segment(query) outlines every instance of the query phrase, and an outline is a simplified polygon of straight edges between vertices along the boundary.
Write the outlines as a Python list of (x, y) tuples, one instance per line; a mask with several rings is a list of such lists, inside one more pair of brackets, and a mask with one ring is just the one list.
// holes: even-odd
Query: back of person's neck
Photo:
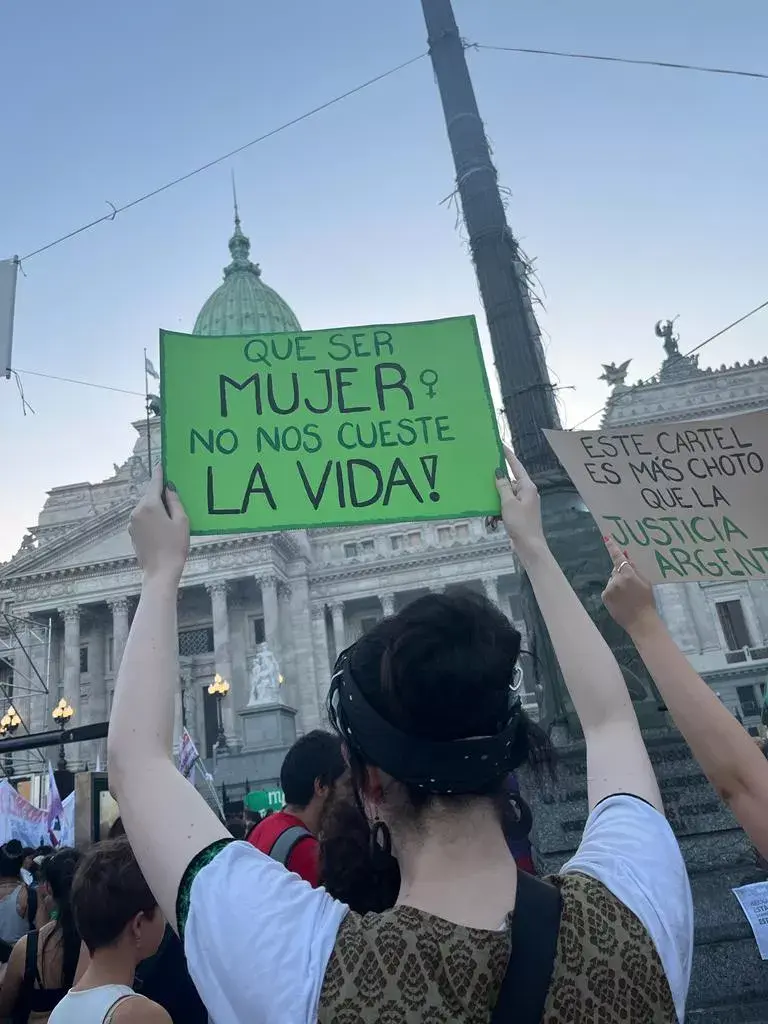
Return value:
[(136, 960), (131, 951), (123, 942), (116, 945), (95, 950), (91, 957), (90, 962), (79, 983), (75, 986), (75, 990), (85, 990), (110, 985), (124, 985), (132, 988), (137, 965)]
[(314, 815), (311, 810), (311, 804), (303, 808), (293, 805), (285, 805), (284, 812), (291, 815), (296, 818), (314, 835), (317, 831), (317, 822)]
[(516, 868), (491, 801), (480, 800), (459, 812), (448, 810), (427, 811), (416, 829), (405, 825), (395, 829), (392, 848), (400, 865), (401, 885), (398, 902), (465, 926), (491, 930), (502, 926), (505, 918), (514, 908), (516, 888)]

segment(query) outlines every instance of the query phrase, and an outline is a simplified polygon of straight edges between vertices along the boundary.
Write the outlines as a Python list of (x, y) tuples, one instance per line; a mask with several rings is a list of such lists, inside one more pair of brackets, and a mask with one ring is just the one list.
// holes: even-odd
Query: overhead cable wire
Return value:
[[(768, 299), (707, 338), (683, 354), (684, 359), (698, 352), (711, 342), (719, 338), (757, 313), (768, 307)], [(610, 404), (615, 403), (631, 394), (638, 389), (656, 382), (659, 373), (638, 382), (612, 397)], [(608, 402), (569, 429), (574, 431), (605, 411), (609, 403)]]
[(146, 397), (143, 393), (114, 386), (102, 384), (80, 379), (75, 379), (37, 371), (14, 368), (13, 372), (18, 375), (25, 374), (57, 381), (69, 383), (139, 397)]
[(429, 53), (424, 52), (348, 90), (255, 138), (211, 160), (120, 206), (116, 206), (109, 201), (106, 202), (111, 208), (109, 212), (43, 245), (20, 258), (22, 264), (26, 261), (102, 223), (114, 220), (116, 216), (166, 191), (262, 142), (267, 140), (383, 80), (424, 59)]
[(604, 55), (533, 48), (478, 44), (469, 44), (470, 47), (480, 50), (496, 51), (571, 59), (613, 63), (690, 71), (701, 73), (742, 77), (755, 79), (768, 80), (768, 73), (728, 68), (724, 68), (650, 59), (631, 58), (614, 55)]

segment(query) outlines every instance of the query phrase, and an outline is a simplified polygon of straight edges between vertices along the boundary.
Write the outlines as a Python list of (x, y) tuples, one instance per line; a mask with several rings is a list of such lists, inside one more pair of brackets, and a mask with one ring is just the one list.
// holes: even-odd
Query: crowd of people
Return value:
[[(543, 534), (537, 489), (509, 451), (509, 470), (497, 475), (503, 522), (532, 585), (586, 741), (589, 816), (577, 851), (554, 877), (538, 878), (529, 838), (532, 818), (515, 773), (528, 764), (536, 775), (552, 769), (549, 738), (523, 712), (514, 684), (521, 637), (498, 608), (472, 591), (428, 595), (379, 623), (339, 656), (330, 681), (327, 712), (332, 731), (311, 731), (294, 744), (282, 765), (283, 810), (223, 823), (175, 768), (172, 755), (177, 656), (176, 593), (190, 543), (187, 521), (174, 489), (157, 474), (131, 520), (131, 533), (145, 580), (118, 676), (109, 732), (109, 782), (121, 811), (118, 836), (85, 850), (25, 851), (13, 842), (0, 849), (0, 939), (10, 951), (0, 995), (0, 1019), (61, 1024), (151, 1022), (404, 1024), (578, 1022), (670, 1024), (684, 1019), (693, 948), (693, 907), (689, 882), (619, 665), (554, 560)], [(607, 609), (632, 637), (667, 707), (702, 768), (763, 856), (768, 856), (768, 763), (760, 749), (694, 671), (664, 628), (648, 586), (625, 553), (607, 540), (614, 567), (603, 594)]]

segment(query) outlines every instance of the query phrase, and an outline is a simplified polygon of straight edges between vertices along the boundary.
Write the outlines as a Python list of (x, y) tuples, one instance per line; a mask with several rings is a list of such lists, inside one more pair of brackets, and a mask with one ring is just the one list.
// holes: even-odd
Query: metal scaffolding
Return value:
[[(30, 735), (46, 721), (51, 667), (51, 642), (52, 628), (50, 619), (45, 623), (0, 610), (0, 739)], [(46, 770), (46, 757), (39, 748), (32, 748), (27, 750), (3, 753), (0, 759), (0, 776), (12, 779), (28, 778)]]

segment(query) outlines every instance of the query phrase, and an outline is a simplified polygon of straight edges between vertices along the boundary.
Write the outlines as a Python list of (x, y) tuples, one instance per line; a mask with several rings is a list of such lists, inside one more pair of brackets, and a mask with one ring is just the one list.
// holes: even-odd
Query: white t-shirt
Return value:
[[(185, 949), (191, 976), (215, 1024), (315, 1024), (326, 970), (340, 926), (349, 909), (320, 889), (316, 889), (246, 842), (232, 842), (199, 871), (191, 885), (190, 902), (184, 930)], [(664, 816), (638, 798), (620, 795), (605, 800), (590, 814), (578, 852), (564, 867), (562, 873), (582, 873), (600, 881), (641, 920), (653, 941), (668, 979), (679, 1019), (683, 1021), (693, 948), (693, 907), (689, 882), (678, 843)]]

